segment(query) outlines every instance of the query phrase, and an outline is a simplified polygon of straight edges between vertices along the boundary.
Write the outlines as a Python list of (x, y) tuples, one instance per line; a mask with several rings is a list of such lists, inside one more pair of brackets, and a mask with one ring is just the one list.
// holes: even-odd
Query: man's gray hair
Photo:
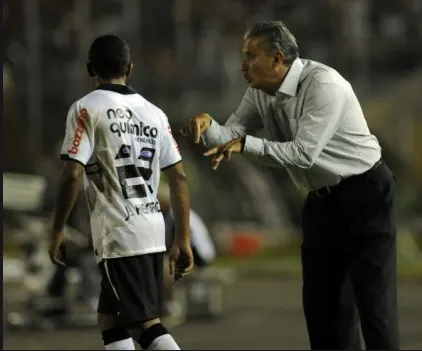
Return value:
[(299, 49), (295, 38), (286, 26), (280, 21), (261, 21), (252, 26), (245, 35), (244, 40), (253, 37), (259, 37), (263, 39), (263, 47), (267, 55), (271, 55), (277, 52), (282, 52), (284, 55), (284, 61), (286, 65), (292, 64), (295, 59), (299, 57)]

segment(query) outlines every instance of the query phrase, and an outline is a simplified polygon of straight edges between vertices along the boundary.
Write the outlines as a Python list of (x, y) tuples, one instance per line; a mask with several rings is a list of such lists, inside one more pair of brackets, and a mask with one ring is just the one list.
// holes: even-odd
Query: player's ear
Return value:
[(126, 69), (126, 77), (129, 77), (131, 74), (133, 70), (133, 63), (129, 63)]
[(96, 73), (94, 68), (92, 64), (88, 62), (89, 63), (86, 63), (87, 70), (90, 77), (95, 77), (96, 75)]

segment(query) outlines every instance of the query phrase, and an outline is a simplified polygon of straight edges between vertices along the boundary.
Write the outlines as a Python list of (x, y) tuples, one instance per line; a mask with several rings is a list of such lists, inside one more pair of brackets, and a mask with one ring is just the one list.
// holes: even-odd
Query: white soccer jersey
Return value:
[(157, 194), (160, 178), (160, 171), (181, 161), (181, 156), (166, 116), (163, 112), (128, 86), (105, 84), (74, 103), (71, 107), (67, 119), (66, 133), (60, 157), (65, 160), (73, 160), (79, 162), (85, 166), (84, 184), (89, 208), (94, 250), (98, 262), (104, 259), (130, 256), (165, 251), (165, 231), (164, 222), (157, 198)]

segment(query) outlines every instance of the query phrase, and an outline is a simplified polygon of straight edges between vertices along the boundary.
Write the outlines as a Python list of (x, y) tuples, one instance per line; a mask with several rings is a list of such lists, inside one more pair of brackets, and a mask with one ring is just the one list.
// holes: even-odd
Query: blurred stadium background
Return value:
[[(206, 111), (222, 123), (237, 106), (246, 88), (240, 72), (242, 37), (246, 29), (257, 20), (278, 19), (284, 21), (298, 39), (301, 56), (323, 62), (337, 69), (351, 82), (361, 101), (370, 127), (379, 139), (384, 150), (384, 157), (397, 176), (399, 209), (399, 265), (403, 348), (422, 348), (422, 293), (422, 33), (422, 0), (223, 0), (67, 0), (4, 0), (3, 5), (3, 143), (4, 147), (3, 214), (3, 252), (4, 318), (35, 291), (40, 291), (51, 267), (46, 260), (46, 229), (61, 165), (58, 154), (64, 131), (66, 113), (71, 103), (92, 88), (84, 67), (90, 42), (98, 35), (111, 31), (123, 36), (131, 47), (135, 70), (130, 82), (137, 90), (167, 113), (184, 157), (190, 182), (192, 205), (209, 226), (219, 253), (215, 266), (217, 270), (236, 271), (237, 280), (221, 287), (224, 291), (222, 318), (204, 323), (185, 323), (174, 328), (174, 332), (183, 347), (200, 349), (221, 348), (303, 349), (308, 347), (300, 305), (300, 269), (298, 257), (298, 245), (300, 238), (300, 213), (305, 194), (298, 192), (284, 170), (260, 168), (239, 156), (216, 172), (211, 171), (209, 160), (201, 157), (202, 149), (178, 136), (177, 132), (185, 119)], [(61, 330), (48, 334), (23, 330), (11, 330), (5, 325), (5, 349), (102, 349), (101, 340), (95, 329)], [(75, 247), (80, 247), (89, 233), (82, 201), (73, 221)], [(271, 325), (261, 329), (262, 322)]]

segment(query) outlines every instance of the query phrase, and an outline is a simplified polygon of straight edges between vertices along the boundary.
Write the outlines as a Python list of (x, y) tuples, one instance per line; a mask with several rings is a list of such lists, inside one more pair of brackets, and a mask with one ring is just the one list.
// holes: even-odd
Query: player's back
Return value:
[(116, 85), (104, 85), (77, 101), (73, 106), (76, 113), (76, 130), (74, 134), (70, 133), (73, 141), (67, 151), (67, 157), (76, 158), (86, 166), (85, 185), (88, 203), (91, 214), (91, 223), (95, 252), (98, 259), (118, 257), (165, 251), (164, 236), (164, 224), (156, 194), (159, 185), (161, 169), (178, 162), (181, 158), (171, 133), (167, 118), (163, 112), (128, 86)]

